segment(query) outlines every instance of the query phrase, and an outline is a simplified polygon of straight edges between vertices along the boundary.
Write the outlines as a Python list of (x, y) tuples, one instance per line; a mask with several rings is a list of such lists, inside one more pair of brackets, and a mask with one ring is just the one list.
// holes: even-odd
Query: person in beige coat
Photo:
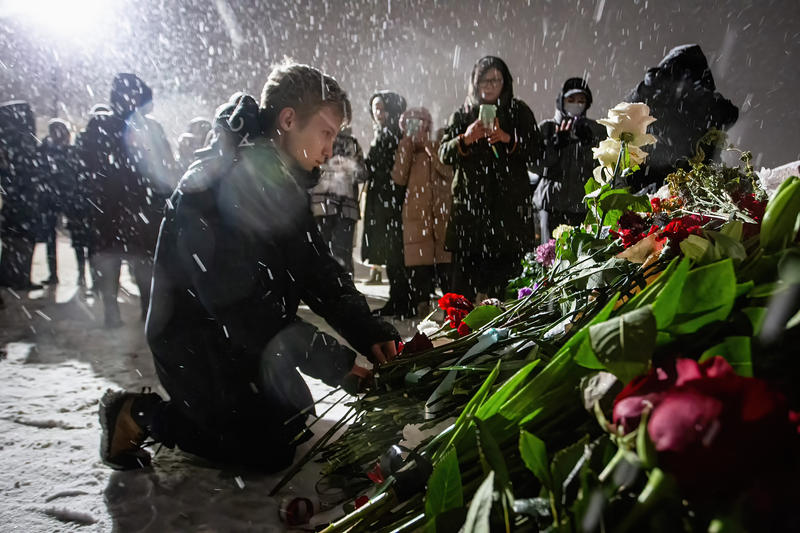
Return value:
[(402, 211), (403, 235), (405, 265), (409, 269), (413, 303), (421, 316), (428, 313), (430, 296), (437, 285), (445, 292), (449, 291), (451, 253), (445, 250), (445, 235), (452, 199), (451, 185), (453, 178), (452, 167), (443, 164), (438, 157), (438, 141), (430, 141), (432, 119), (427, 109), (421, 107), (408, 109), (400, 118), (400, 127), (404, 134), (399, 143), (391, 178), (399, 185), (407, 187)]

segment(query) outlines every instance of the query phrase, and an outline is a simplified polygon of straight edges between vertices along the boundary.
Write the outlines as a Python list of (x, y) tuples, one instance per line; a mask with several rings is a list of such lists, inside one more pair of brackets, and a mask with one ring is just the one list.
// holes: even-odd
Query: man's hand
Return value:
[(374, 359), (374, 362), (378, 365), (384, 364), (392, 360), (397, 356), (397, 352), (395, 342), (392, 340), (374, 344), (371, 347), (371, 353)]
[(495, 117), (495, 122), (491, 130), (488, 135), (488, 140), (490, 144), (494, 144), (498, 142), (509, 144), (511, 140), (511, 136), (506, 132), (500, 128), (498, 119)]

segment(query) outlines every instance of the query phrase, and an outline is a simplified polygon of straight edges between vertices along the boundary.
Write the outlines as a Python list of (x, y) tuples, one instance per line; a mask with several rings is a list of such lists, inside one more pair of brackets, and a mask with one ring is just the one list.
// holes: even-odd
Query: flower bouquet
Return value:
[[(587, 219), (582, 226), (554, 231), (554, 239), (526, 258), (522, 276), (511, 281), (506, 302), (487, 301), (475, 306), (459, 295), (447, 294), (439, 301), (447, 319), (440, 325), (426, 319), (398, 358), (377, 371), (372, 389), (351, 402), (350, 412), (298, 465), (314, 458), (325, 463), (324, 472), (363, 480), (350, 498), (362, 504), (329, 526), (328, 531), (701, 531), (798, 530), (792, 502), (798, 500), (798, 424), (800, 363), (793, 347), (800, 339), (800, 177), (789, 178), (768, 202), (753, 177), (747, 154), (740, 169), (698, 163), (669, 177), (671, 190), (652, 198), (627, 191), (625, 181), (647, 157), (642, 147), (655, 141), (645, 131), (652, 120), (644, 104), (620, 104), (604, 120), (610, 136), (595, 152), (601, 164), (586, 184)], [(347, 422), (351, 425), (337, 441), (329, 438)]]

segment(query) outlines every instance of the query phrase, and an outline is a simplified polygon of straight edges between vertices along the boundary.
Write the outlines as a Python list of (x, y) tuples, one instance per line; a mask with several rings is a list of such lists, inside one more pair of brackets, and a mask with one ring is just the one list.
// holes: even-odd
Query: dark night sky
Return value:
[(134, 71), (154, 87), (156, 117), (162, 121), (173, 139), (194, 115), (208, 115), (235, 90), (259, 93), (271, 64), (285, 55), (318, 66), (338, 79), (351, 94), (355, 111), (355, 132), (366, 146), (370, 136), (366, 99), (374, 89), (391, 88), (404, 94), (411, 105), (426, 105), (440, 126), (465, 97), (467, 76), (475, 60), (488, 53), (505, 58), (515, 78), (515, 94), (530, 104), (539, 120), (552, 116), (555, 96), (565, 78), (586, 74), (596, 98), (590, 116), (598, 118), (627, 94), (673, 45), (699, 42), (708, 56), (719, 91), (740, 107), (740, 121), (731, 132), (731, 141), (755, 153), (757, 165), (773, 166), (800, 158), (798, 90), (800, 86), (800, 4), (797, 0), (745, 1), (565, 0), (561, 1), (525, 0), (507, 2), (392, 0), (369, 2), (362, 0), (263, 2), (212, 0), (123, 0), (56, 2), (73, 7), (46, 15), (14, 13), (16, 4), (34, 8), (46, 0), (0, 0), (0, 99), (28, 99), (44, 120), (55, 112), (82, 127), (86, 111), (93, 103), (106, 100), (112, 77), (118, 71)]

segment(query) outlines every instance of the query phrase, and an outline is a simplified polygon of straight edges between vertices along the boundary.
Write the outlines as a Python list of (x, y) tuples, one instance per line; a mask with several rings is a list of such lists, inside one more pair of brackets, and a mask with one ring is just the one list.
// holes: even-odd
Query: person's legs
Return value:
[(4, 232), (0, 254), (0, 284), (16, 289), (25, 290), (41, 288), (41, 285), (33, 284), (30, 279), (33, 254), (35, 243), (33, 237), (10, 232)]
[(114, 252), (100, 252), (95, 254), (89, 259), (96, 274), (95, 279), (103, 302), (105, 323), (105, 327), (117, 327), (122, 324), (119, 306), (117, 298), (120, 282), (121, 254)]
[(453, 292), (465, 296), (468, 300), (472, 301), (479, 292), (484, 292), (479, 285), (480, 283), (480, 263), (476, 261), (476, 258), (470, 255), (459, 253), (454, 253), (452, 267), (452, 281), (451, 286)]
[(348, 272), (353, 276), (354, 272), (353, 261), (353, 241), (355, 226), (355, 221), (347, 218), (337, 218), (335, 228), (331, 237), (332, 248), (334, 256), (338, 258)]
[(435, 282), (441, 290), (443, 294), (448, 292), (452, 292), (452, 283), (453, 273), (452, 263), (437, 263), (435, 266)]
[(46, 252), (49, 271), (49, 278), (43, 283), (52, 284), (58, 284), (56, 238), (57, 236), (55, 227), (47, 229), (46, 248)]
[(214, 461), (244, 465), (269, 471), (276, 471), (289, 465), (293, 459), (295, 447), (311, 435), (304, 425), (308, 412), (313, 412), (313, 398), (298, 369), (333, 386), (339, 385), (352, 368), (355, 358), (354, 352), (308, 323), (297, 320), (282, 330), (269, 342), (259, 358), (257, 374), (249, 378), (239, 375), (235, 381), (221, 373), (203, 377), (213, 381), (212, 388), (218, 393), (199, 396), (193, 383), (185, 383), (189, 376), (182, 374), (174, 375), (157, 361), (159, 378), (172, 399), (166, 402), (152, 394), (137, 394), (108, 391), (102, 403), (101, 420), (104, 430), (101, 456), (106, 463), (116, 468), (133, 468), (149, 463), (149, 454), (141, 448), (147, 435), (169, 447), (177, 446), (182, 450)]
[(85, 273), (86, 275), (86, 262), (87, 256), (85, 247), (79, 244), (73, 243), (73, 248), (75, 253), (77, 264), (78, 275), (77, 280), (78, 287), (84, 288), (87, 287)]
[(506, 299), (506, 289), (510, 280), (520, 275), (522, 271), (522, 267), (521, 262), (522, 256), (517, 254), (504, 254), (487, 263), (487, 268), (486, 272), (487, 280), (487, 293), (489, 297), (504, 300)]

